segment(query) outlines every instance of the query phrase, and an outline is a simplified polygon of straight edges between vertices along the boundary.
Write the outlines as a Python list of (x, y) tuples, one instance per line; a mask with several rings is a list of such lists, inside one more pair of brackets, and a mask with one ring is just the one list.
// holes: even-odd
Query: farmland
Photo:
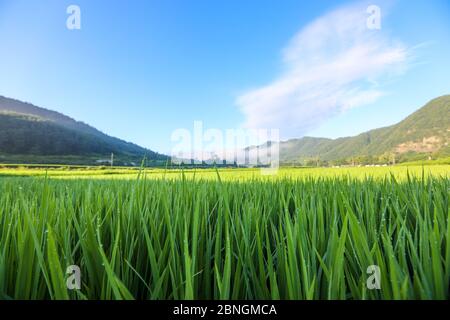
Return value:
[[(0, 299), (449, 299), (450, 262), (449, 165), (432, 166), (355, 168), (280, 169), (276, 176), (261, 176), (258, 169), (187, 170), (79, 169), (0, 168)], [(81, 289), (69, 291), (66, 285), (66, 268), (72, 265), (79, 266), (81, 273)], [(367, 288), (368, 268), (375, 265), (380, 269), (379, 291)]]
[[(364, 179), (370, 177), (377, 179), (391, 175), (403, 181), (408, 175), (420, 177), (429, 175), (447, 177), (450, 175), (450, 164), (424, 166), (420, 165), (405, 166), (367, 167), (318, 168), (281, 168), (272, 175), (264, 175), (261, 169), (238, 168), (230, 169), (220, 169), (219, 172), (221, 180), (230, 181), (269, 180), (316, 178), (338, 178), (349, 177), (359, 179)], [(97, 179), (108, 180), (113, 179), (130, 180), (134, 180), (139, 177), (151, 180), (160, 179), (177, 180), (175, 179), (204, 180), (217, 180), (217, 172), (215, 168), (205, 169), (148, 169), (115, 167), (117, 168), (101, 167), (91, 167), (51, 166), (43, 166), (39, 167), (16, 165), (12, 166), (5, 165), (0, 167), (0, 177), (46, 177), (57, 179)]]

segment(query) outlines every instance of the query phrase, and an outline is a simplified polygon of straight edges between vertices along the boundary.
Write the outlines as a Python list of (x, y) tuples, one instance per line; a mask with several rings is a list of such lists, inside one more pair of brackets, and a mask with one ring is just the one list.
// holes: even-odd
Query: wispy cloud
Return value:
[(406, 70), (409, 53), (405, 45), (390, 38), (389, 34), (383, 30), (369, 30), (366, 23), (368, 15), (364, 6), (359, 5), (340, 8), (317, 19), (298, 32), (283, 51), (283, 63), (285, 68), (281, 75), (268, 85), (249, 91), (238, 97), (237, 103), (246, 118), (245, 128), (279, 128), (283, 137), (300, 136), (315, 128), (325, 120), (342, 111), (374, 102), (384, 94), (379, 85), (383, 80), (393, 75), (401, 74)]

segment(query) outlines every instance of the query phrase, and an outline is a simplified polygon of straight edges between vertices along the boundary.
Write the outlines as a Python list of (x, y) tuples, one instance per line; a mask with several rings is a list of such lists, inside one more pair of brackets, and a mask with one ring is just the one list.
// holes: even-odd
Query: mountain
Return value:
[[(154, 164), (164, 164), (168, 157), (125, 141), (109, 136), (86, 124), (75, 120), (60, 113), (15, 100), (0, 96), (0, 163), (44, 163), (89, 164), (107, 163), (111, 153), (114, 153), (115, 164), (122, 165), (138, 164), (144, 156)], [(450, 94), (435, 99), (396, 125), (369, 131), (353, 137), (334, 139), (307, 137), (280, 142), (280, 163), (285, 164), (367, 164), (409, 161), (450, 156)], [(262, 150), (262, 146), (245, 148), (247, 151), (256, 148)]]
[(280, 163), (302, 164), (309, 162), (331, 163), (333, 164), (354, 163), (364, 164), (406, 161), (450, 156), (450, 94), (433, 100), (396, 125), (369, 131), (353, 137), (333, 139), (307, 137), (280, 142)]
[(154, 161), (165, 161), (167, 157), (128, 142), (109, 136), (94, 128), (82, 122), (77, 121), (60, 113), (35, 106), (31, 104), (0, 96), (0, 162), (24, 159), (33, 163), (37, 160), (47, 162), (48, 159), (61, 159), (57, 162), (64, 162), (68, 159), (73, 163), (98, 163), (114, 154), (116, 164), (126, 164), (123, 162), (138, 163), (145, 157)]

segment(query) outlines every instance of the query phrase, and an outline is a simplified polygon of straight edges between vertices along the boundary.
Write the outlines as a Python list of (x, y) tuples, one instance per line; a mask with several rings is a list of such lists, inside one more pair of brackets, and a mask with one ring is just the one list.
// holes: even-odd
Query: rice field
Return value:
[[(450, 269), (449, 166), (410, 168), (282, 169), (275, 177), (260, 177), (255, 170), (215, 170), (175, 172), (162, 170), (108, 174), (77, 172), (61, 174), (57, 171), (0, 169), (0, 299), (280, 299), (449, 299)], [(68, 290), (66, 268), (73, 265), (80, 267), (81, 285), (79, 290)], [(371, 275), (367, 270), (376, 265), (379, 271), (379, 289), (368, 288), (367, 282)]]
[[(402, 180), (406, 179), (408, 175), (421, 177), (431, 175), (436, 176), (449, 177), (450, 173), (450, 165), (438, 165), (426, 166), (415, 165), (411, 166), (362, 167), (330, 168), (280, 168), (275, 174), (269, 175), (263, 175), (261, 169), (256, 168), (252, 169), (247, 168), (219, 169), (220, 175), (222, 181), (275, 180), (314, 178), (319, 177), (323, 178), (327, 177), (332, 178), (348, 177), (362, 179), (367, 177), (376, 178), (382, 178), (393, 175), (398, 179)], [(212, 168), (210, 169), (154, 169), (128, 168), (99, 168), (95, 167), (78, 168), (74, 169), (70, 167), (54, 168), (42, 169), (44, 168), (22, 167), (16, 167), (0, 166), (0, 177), (49, 177), (57, 179), (99, 179), (106, 180), (117, 179), (124, 180), (128, 179), (135, 180), (139, 177), (145, 176), (145, 178), (150, 180), (159, 179), (169, 180), (182, 178), (192, 180), (198, 179), (205, 180), (217, 180), (217, 170)]]

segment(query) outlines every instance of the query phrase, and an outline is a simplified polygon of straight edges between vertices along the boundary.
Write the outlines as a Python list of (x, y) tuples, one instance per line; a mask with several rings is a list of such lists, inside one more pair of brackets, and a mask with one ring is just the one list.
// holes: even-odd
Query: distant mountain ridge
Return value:
[(435, 99), (397, 124), (388, 127), (371, 130), (356, 136), (333, 139), (307, 137), (280, 142), (280, 163), (286, 163), (325, 162), (338, 164), (343, 163), (368, 163), (400, 161), (423, 159), (430, 157), (441, 157), (450, 156), (450, 94)]
[(69, 156), (88, 156), (94, 159), (96, 158), (109, 157), (112, 152), (119, 157), (125, 157), (137, 161), (145, 156), (152, 160), (166, 160), (167, 157), (129, 142), (109, 136), (89, 125), (71, 118), (58, 112), (49, 110), (16, 100), (0, 96), (0, 154), (5, 155)]
[[(15, 161), (22, 163), (70, 163), (95, 164), (107, 162), (112, 152), (118, 161), (116, 164), (135, 165), (145, 157), (155, 162), (164, 163), (170, 158), (134, 144), (109, 136), (86, 124), (75, 120), (58, 112), (49, 110), (16, 100), (0, 96), (0, 163)], [(319, 165), (342, 164), (363, 164), (397, 162), (450, 156), (450, 94), (435, 99), (397, 124), (383, 128), (371, 130), (356, 136), (335, 139), (306, 137), (280, 142), (280, 163), (302, 165), (310, 163)], [(247, 151), (257, 148), (262, 151), (263, 146), (246, 148)]]

